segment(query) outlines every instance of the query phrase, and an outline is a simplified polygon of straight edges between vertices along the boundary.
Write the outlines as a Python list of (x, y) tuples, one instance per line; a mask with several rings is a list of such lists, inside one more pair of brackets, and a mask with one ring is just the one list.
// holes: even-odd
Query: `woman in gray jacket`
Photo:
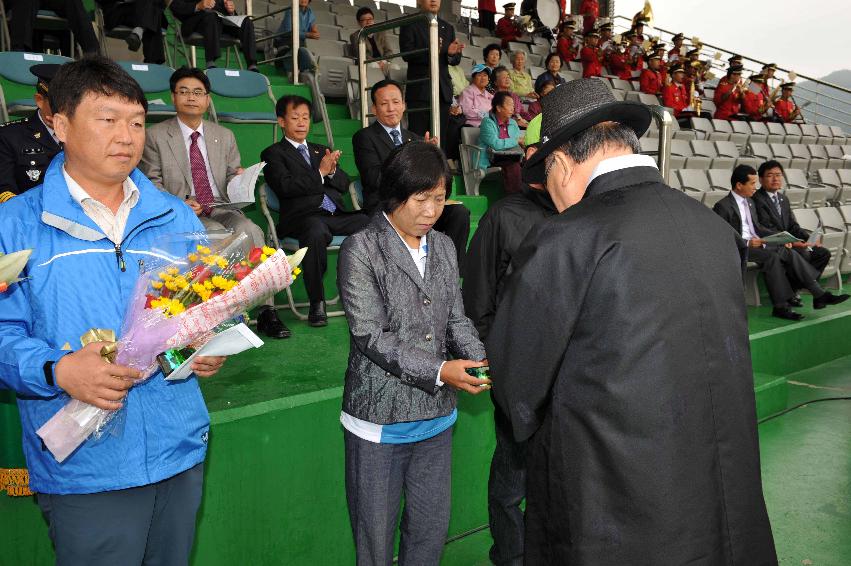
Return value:
[(450, 238), (431, 229), (443, 210), (452, 178), (440, 148), (425, 142), (412, 142), (396, 148), (385, 162), (379, 188), (383, 208), (365, 229), (347, 238), (341, 248), (338, 266), (338, 285), (350, 329), (350, 350), (341, 417), (345, 438), (347, 499), (359, 565), (389, 566), (392, 562), (394, 538), (401, 498), (405, 493), (399, 565), (438, 565), (448, 528), (450, 505), (451, 428), (457, 418), (456, 389), (475, 394), (490, 388), (490, 381), (470, 376), (465, 370), (486, 365), (485, 350), (471, 321), (464, 315), (455, 250)]

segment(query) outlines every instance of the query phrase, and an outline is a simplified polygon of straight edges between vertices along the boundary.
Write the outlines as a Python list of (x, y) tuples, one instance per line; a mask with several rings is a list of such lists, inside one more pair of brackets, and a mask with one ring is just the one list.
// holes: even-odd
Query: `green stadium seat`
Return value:
[[(139, 83), (149, 102), (148, 113), (148, 119), (154, 118), (165, 119), (176, 114), (175, 106), (169, 103), (171, 99), (170, 83), (169, 79), (174, 72), (172, 68), (164, 65), (130, 62), (117, 62), (123, 68)], [(163, 101), (161, 103), (151, 101)]]
[(210, 80), (213, 102), (211, 109), (215, 122), (222, 122), (264, 124), (277, 124), (277, 119), (274, 110), (276, 100), (271, 88), (268, 78), (261, 74), (253, 71), (213, 68), (204, 71)]
[(29, 71), (32, 66), (40, 64), (63, 64), (73, 60), (67, 57), (55, 55), (7, 51), (0, 53), (0, 95), (5, 101), (2, 110), (4, 121), (8, 120), (8, 115), (15, 115), (22, 116), (34, 113), (37, 109), (33, 98), (37, 78)]

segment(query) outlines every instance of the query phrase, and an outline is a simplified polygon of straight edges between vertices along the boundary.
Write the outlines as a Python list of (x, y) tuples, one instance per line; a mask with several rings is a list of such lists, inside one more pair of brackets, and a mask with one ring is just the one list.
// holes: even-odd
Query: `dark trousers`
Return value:
[(163, 566), (184, 566), (188, 564), (194, 538), (196, 515), (202, 496), (204, 466), (203, 462), (190, 469), (158, 483), (128, 489), (81, 495), (60, 495), (38, 494), (38, 503), (48, 523), (50, 537), (56, 550), (56, 566), (105, 566), (126, 565)]
[(341, 212), (333, 215), (323, 212), (306, 217), (294, 224), (294, 228), (287, 235), (298, 239), (300, 247), (307, 247), (308, 250), (301, 264), (305, 284), (310, 302), (314, 303), (325, 299), (323, 280), (324, 275), (327, 269), (327, 247), (335, 235), (350, 235), (369, 225), (370, 217), (361, 212)]
[(362, 439), (344, 430), (346, 496), (357, 555), (356, 562), (357, 566), (392, 566), (394, 538), (403, 492), (405, 500), (400, 529), (401, 535), (398, 565), (403, 566), (438, 566), (444, 546), (449, 523), (451, 496), (451, 449), (452, 433), (450, 428), (435, 437), (417, 442), (402, 444), (379, 444)]
[(165, 62), (165, 55), (162, 30), (168, 24), (164, 19), (165, 4), (163, 0), (148, 1), (144, 0), (137, 0), (133, 2), (123, 2), (108, 6), (104, 6), (104, 23), (107, 31), (119, 25), (134, 27), (139, 27), (143, 28), (142, 47), (145, 63), (161, 64)]
[[(99, 51), (99, 44), (90, 18), (83, 5), (82, 0), (16, 0), (12, 6), (12, 18), (10, 28), (10, 37), (12, 50), (20, 51), (24, 50), (31, 51), (36, 48), (33, 35), (37, 15), (39, 10), (52, 10), (59, 16), (67, 19), (69, 28), (73, 32), (74, 36), (84, 53), (95, 53)], [(73, 53), (67, 54), (73, 57)]]
[(491, 562), (497, 566), (519, 566), (523, 565), (524, 545), (524, 514), (520, 506), (526, 494), (526, 442), (518, 442), (514, 440), (512, 428), (509, 420), (499, 407), (495, 406), (494, 417), (495, 421), (496, 445), (492, 459), (488, 484), (488, 507), (490, 532), (494, 541), (489, 554)]
[(495, 31), (495, 13), (487, 11), (479, 10), (479, 26), (489, 30), (492, 32)]
[(806, 248), (793, 248), (803, 257), (818, 273), (819, 278), (830, 260), (831, 256), (831, 252), (827, 249), (823, 247), (813, 247), (811, 250)]
[[(441, 135), (440, 134), (440, 146), (448, 159), (458, 159), (459, 155), (460, 131), (463, 126), (463, 118), (459, 120), (449, 114), (450, 104), (442, 101), (439, 106)], [(408, 112), (408, 129), (422, 136), (431, 131), (431, 115), (429, 111)], [(428, 108), (429, 101), (412, 100), (407, 102), (409, 109), (416, 108)]]
[(441, 216), (435, 224), (434, 229), (445, 234), (452, 240), (456, 250), (459, 272), (462, 272), (470, 230), (470, 211), (463, 205), (457, 204), (455, 205), (446, 205)]
[(205, 59), (208, 66), (215, 63), (221, 52), (220, 43), (222, 34), (240, 39), (242, 52), (246, 60), (247, 65), (253, 65), (257, 62), (255, 33), (253, 21), (246, 17), (239, 29), (224, 23), (214, 10), (204, 10), (191, 15), (181, 22), (181, 30), (184, 38), (196, 32), (200, 33), (204, 38)]
[(758, 264), (764, 277), (773, 306), (778, 307), (786, 307), (787, 303), (795, 294), (795, 289), (806, 288), (816, 297), (824, 293), (817, 281), (818, 274), (808, 262), (799, 253), (784, 247), (768, 247), (764, 248), (748, 248), (748, 260)]

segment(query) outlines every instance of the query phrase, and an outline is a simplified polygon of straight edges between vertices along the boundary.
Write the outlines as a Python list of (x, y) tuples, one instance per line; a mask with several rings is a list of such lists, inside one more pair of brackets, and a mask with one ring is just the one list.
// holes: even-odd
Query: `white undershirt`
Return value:
[(732, 192), (734, 198), (737, 203), (742, 222), (742, 238), (746, 240), (750, 240), (758, 237), (754, 226), (753, 225), (747, 199), (734, 192)]
[(652, 167), (658, 169), (656, 161), (650, 156), (638, 154), (630, 154), (606, 159), (599, 162), (589, 177), (586, 187), (596, 178), (607, 173), (623, 169), (635, 167)]
[(122, 241), (130, 211), (139, 202), (139, 191), (136, 185), (129, 177), (124, 180), (123, 187), (124, 198), (115, 214), (107, 206), (91, 197), (67, 172), (63, 165), (63, 174), (71, 197), (80, 204), (86, 214), (103, 232), (113, 243), (118, 244)]

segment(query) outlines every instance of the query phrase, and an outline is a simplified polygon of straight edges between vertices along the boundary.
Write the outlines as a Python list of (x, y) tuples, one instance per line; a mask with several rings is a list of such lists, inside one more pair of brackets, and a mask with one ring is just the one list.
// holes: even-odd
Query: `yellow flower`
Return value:
[(157, 274), (159, 278), (164, 281), (168, 280), (172, 277), (165, 272), (161, 272)]
[(302, 270), (301, 271), (300, 267), (296, 267), (292, 272), (293, 276), (297, 276), (301, 274)]
[(223, 277), (219, 275), (214, 275), (211, 279), (213, 285), (217, 288), (223, 290), (227, 290), (228, 286), (227, 280)]
[(211, 291), (214, 289), (214, 285), (209, 279), (204, 282), (204, 287), (209, 290)]
[(195, 283), (192, 286), (192, 290), (201, 298), (202, 302), (209, 300), (212, 291), (203, 285), (205, 284)]
[(198, 260), (198, 255), (194, 253), (190, 253), (188, 256), (189, 261), (194, 263), (195, 262)]
[(217, 255), (216, 264), (220, 269), (225, 269), (228, 265), (227, 261), (222, 257)]
[(158, 290), (162, 289), (163, 285), (164, 284), (160, 281), (153, 281), (152, 284), (153, 289)]
[(265, 253), (261, 255), (260, 259), (261, 263), (266, 261), (268, 258), (268, 257)]
[(169, 275), (174, 276), (178, 275), (179, 274), (179, 270), (175, 267), (170, 267), (166, 270)]
[(178, 288), (174, 280), (170, 280), (165, 282), (165, 286), (168, 290), (172, 291), (176, 291), (179, 289)]
[(196, 249), (202, 254), (210, 254), (210, 249), (207, 247), (200, 245), (198, 245)]
[(262, 251), (264, 255), (269, 256), (273, 255), (276, 251), (278, 251), (273, 248), (267, 246), (263, 246)]
[(182, 290), (183, 289), (187, 288), (189, 284), (185, 277), (181, 276), (179, 276), (174, 279), (174, 283), (177, 287), (177, 288)]

